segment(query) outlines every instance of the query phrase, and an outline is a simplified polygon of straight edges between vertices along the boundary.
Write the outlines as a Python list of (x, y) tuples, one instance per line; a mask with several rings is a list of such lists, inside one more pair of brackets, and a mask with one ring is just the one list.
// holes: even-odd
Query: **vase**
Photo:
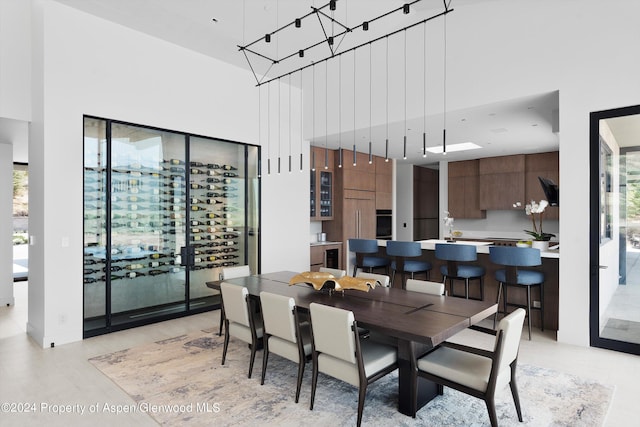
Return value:
[(532, 240), (531, 246), (532, 248), (536, 248), (540, 250), (542, 252), (548, 251), (549, 247), (549, 241), (544, 241), (534, 240), (533, 242)]

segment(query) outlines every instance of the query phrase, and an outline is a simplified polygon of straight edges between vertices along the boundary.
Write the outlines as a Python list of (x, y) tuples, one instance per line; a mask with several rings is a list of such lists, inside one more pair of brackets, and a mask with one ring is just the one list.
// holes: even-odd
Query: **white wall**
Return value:
[(414, 211), (413, 204), (413, 186), (414, 182), (413, 165), (409, 164), (402, 164), (396, 163), (395, 169), (396, 182), (395, 186), (396, 196), (396, 204), (394, 210), (394, 218), (396, 229), (395, 239), (403, 241), (413, 241), (413, 215)]
[(30, 1), (20, 0), (0, 0), (0, 117), (29, 121), (31, 116), (30, 79), (31, 58), (30, 41), (31, 35), (29, 31), (31, 18)]
[(640, 30), (636, 17), (640, 15), (640, 2), (627, 0), (601, 1), (550, 0), (518, 1), (495, 0), (457, 9), (448, 17), (447, 107), (453, 110), (539, 93), (559, 90), (561, 213), (559, 224), (561, 243), (558, 341), (581, 345), (589, 345), (589, 173), (589, 112), (640, 103), (640, 57), (629, 54), (629, 41), (640, 39)]
[[(82, 339), (82, 155), (83, 115), (87, 114), (258, 145), (258, 93), (250, 73), (48, 0), (34, 0), (33, 26), (34, 77), (33, 82), (33, 121), (30, 145), (30, 231), (35, 241), (30, 253), (29, 332), (43, 347)], [(309, 264), (308, 180), (287, 173), (277, 176), (264, 173), (262, 181), (262, 271), (307, 269)], [(299, 126), (292, 129), (293, 138), (300, 138)]]
[(12, 220), (13, 190), (13, 181), (12, 177), (13, 167), (13, 162), (12, 145), (7, 143), (0, 142), (0, 306), (14, 305), (13, 284), (13, 269), (12, 265), (13, 255), (12, 238), (13, 224)]

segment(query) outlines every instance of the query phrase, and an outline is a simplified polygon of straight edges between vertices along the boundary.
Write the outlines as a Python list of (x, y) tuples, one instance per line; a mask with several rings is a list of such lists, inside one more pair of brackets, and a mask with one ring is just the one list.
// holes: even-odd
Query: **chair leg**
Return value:
[(491, 398), (487, 398), (485, 401), (487, 408), (490, 420), (491, 426), (493, 427), (497, 427), (498, 425), (495, 403), (495, 402), (492, 396)]
[(229, 341), (229, 329), (228, 320), (225, 319), (225, 334), (223, 348), (222, 363), (220, 364), (224, 365), (226, 357), (227, 350)]
[(225, 318), (224, 306), (221, 306), (220, 310), (220, 314), (219, 331), (218, 336), (221, 336), (224, 322)]
[(296, 387), (295, 403), (299, 403), (299, 397), (301, 389), (302, 381), (304, 373), (305, 367), (305, 360), (303, 359), (299, 361), (298, 366), (297, 389)]
[(359, 392), (358, 408), (357, 423), (357, 427), (361, 426), (363, 411), (366, 394), (367, 386), (366, 379), (365, 381), (360, 383)]
[(526, 306), (527, 311), (526, 316), (527, 314), (528, 322), (528, 330), (529, 340), (531, 340), (531, 290), (531, 286), (527, 286), (527, 308)]
[(356, 277), (357, 269), (358, 268), (357, 264), (354, 264), (352, 277)]
[(512, 394), (518, 417), (519, 422), (523, 422), (523, 420), (520, 403), (519, 396), (515, 379), (513, 379), (510, 383), (511, 392)]
[(469, 278), (465, 278), (465, 299), (469, 299)]
[(251, 378), (256, 354), (258, 345), (257, 341), (253, 341), (251, 345), (251, 352), (249, 370), (248, 374), (248, 378)]
[(393, 287), (394, 283), (395, 276), (396, 270), (392, 270), (391, 277), (390, 287)]
[(484, 301), (484, 283), (483, 276), (480, 276), (479, 280), (480, 282), (480, 300), (483, 301)]
[(266, 374), (267, 365), (269, 353), (268, 344), (269, 338), (270, 337), (265, 335), (263, 339), (263, 344), (264, 348), (263, 357), (262, 367), (261, 378), (261, 385), (264, 385), (264, 382)]
[(544, 299), (543, 288), (544, 286), (542, 282), (540, 285), (540, 309), (541, 317), (540, 315), (541, 321), (541, 331), (544, 331)]
[(498, 311), (498, 308), (499, 306), (501, 294), (502, 294), (503, 284), (502, 282), (499, 282), (499, 285), (498, 290), (496, 303), (498, 306), (496, 309), (496, 313), (494, 315), (494, 323), (493, 328), (495, 331), (496, 327), (496, 323), (499, 309)]
[(317, 361), (316, 360), (314, 356), (314, 362), (312, 370), (312, 385), (310, 401), (310, 410), (313, 410), (315, 395), (317, 383), (318, 375)]

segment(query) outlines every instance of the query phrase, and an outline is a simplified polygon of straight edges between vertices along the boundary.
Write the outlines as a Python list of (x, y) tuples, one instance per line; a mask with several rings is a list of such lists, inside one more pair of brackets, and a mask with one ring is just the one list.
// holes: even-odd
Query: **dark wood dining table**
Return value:
[[(408, 415), (412, 414), (413, 393), (411, 360), (429, 351), (457, 333), (475, 324), (496, 312), (498, 304), (484, 301), (470, 300), (461, 298), (431, 295), (394, 288), (377, 287), (367, 292), (356, 290), (349, 290), (333, 292), (318, 291), (306, 284), (289, 285), (289, 280), (298, 273), (287, 271), (276, 272), (226, 280), (227, 282), (245, 286), (252, 297), (258, 298), (261, 291), (293, 297), (298, 307), (306, 311), (312, 302), (329, 305), (348, 310), (353, 312), (358, 325), (396, 339), (398, 344), (399, 412)], [(437, 385), (419, 377), (417, 392), (418, 409), (437, 395)], [(206, 282), (207, 287), (219, 290), (221, 281)]]

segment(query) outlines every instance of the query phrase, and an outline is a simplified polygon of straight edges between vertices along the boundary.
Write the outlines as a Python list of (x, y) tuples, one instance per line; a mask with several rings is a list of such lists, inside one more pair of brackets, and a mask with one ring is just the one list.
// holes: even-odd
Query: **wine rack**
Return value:
[(205, 282), (218, 279), (223, 267), (248, 264), (253, 271), (258, 271), (259, 225), (259, 147), (85, 116), (84, 141), (84, 258), (83, 272), (85, 336), (91, 336), (117, 329), (219, 307), (220, 293), (205, 286)]

